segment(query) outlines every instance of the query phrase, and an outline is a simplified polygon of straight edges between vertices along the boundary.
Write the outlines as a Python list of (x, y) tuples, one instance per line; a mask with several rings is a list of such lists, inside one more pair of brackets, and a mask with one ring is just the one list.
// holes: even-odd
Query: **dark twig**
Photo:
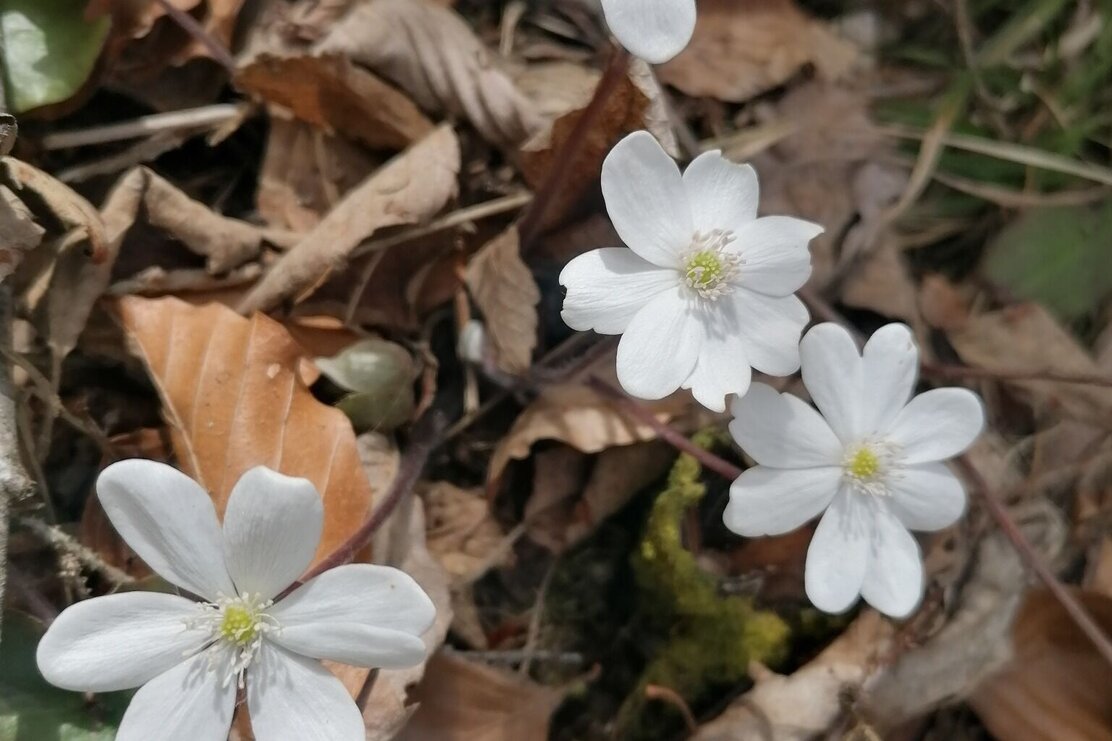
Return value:
[(606, 103), (628, 73), (630, 58), (629, 53), (621, 47), (614, 47), (608, 65), (595, 89), (593, 96), (580, 116), (566, 140), (558, 147), (552, 158), (552, 164), (533, 201), (519, 223), (519, 233), (522, 254), (527, 254), (544, 223), (544, 219), (560, 191), (565, 185), (573, 164), (578, 160), (589, 133), (595, 127), (606, 108)]
[(229, 74), (234, 76), (236, 69), (236, 62), (230, 51), (226, 48), (205, 29), (194, 17), (174, 5), (168, 0), (155, 0), (163, 9), (178, 25), (207, 49), (215, 61), (225, 68)]
[(703, 467), (711, 470), (732, 481), (741, 475), (742, 470), (736, 466), (691, 442), (687, 437), (657, 418), (653, 412), (641, 403), (632, 399), (605, 381), (595, 376), (587, 380), (587, 385), (598, 393), (611, 400), (623, 414), (652, 428), (660, 438), (678, 450), (695, 458)]
[(1065, 373), (1054, 371), (988, 369), (954, 364), (939, 364), (923, 362), (921, 368), (924, 375), (944, 379), (978, 378), (1002, 381), (1039, 381), (1112, 387), (1112, 378), (1101, 374)]

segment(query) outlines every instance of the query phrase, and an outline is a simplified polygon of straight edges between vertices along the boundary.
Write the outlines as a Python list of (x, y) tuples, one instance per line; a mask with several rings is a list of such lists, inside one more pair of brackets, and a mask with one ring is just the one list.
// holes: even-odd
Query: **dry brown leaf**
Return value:
[(304, 352), (281, 325), (260, 314), (245, 319), (222, 305), (193, 306), (175, 298), (149, 299), (129, 297), (116, 300), (111, 308), (159, 391), (179, 465), (208, 491), (221, 514), (233, 484), (248, 469), (259, 464), (312, 481), (324, 497), (325, 521), (317, 558), (330, 552), (354, 533), (371, 509), (372, 491), (360, 463), (352, 427), (342, 412), (317, 401), (299, 377), (299, 364)]
[(502, 530), (491, 514), (489, 503), (481, 488), (462, 489), (447, 481), (437, 481), (421, 485), (420, 492), (426, 507), (428, 525), (426, 534), (428, 550), (454, 578), (472, 581), (478, 576), (477, 569), (498, 565), (490, 562), (491, 556), (501, 544), (504, 537)]
[(589, 458), (582, 453), (566, 446), (555, 446), (536, 453), (533, 458), (533, 477), (532, 490), (525, 506), (523, 517), (530, 539), (554, 553), (561, 553), (569, 545), (568, 530), (574, 520), (578, 493), (582, 491)]
[[(577, 380), (546, 386), (537, 398), (518, 416), (510, 430), (499, 442), (492, 455), (488, 472), (488, 481), (497, 481), (511, 460), (527, 458), (533, 444), (542, 440), (553, 440), (565, 443), (583, 453), (595, 453), (613, 447), (656, 439), (656, 433), (647, 425), (630, 419), (608, 400)], [(663, 400), (647, 403), (660, 421), (668, 421), (688, 408), (691, 402), (685, 395), (678, 394)], [(592, 367), (599, 369), (596, 373), (604, 378), (613, 377), (613, 353)]]
[(394, 82), (427, 111), (465, 117), (488, 142), (513, 147), (531, 136), (539, 126), (540, 119), (506, 74), (496, 67), (488, 52), (468, 25), (454, 10), (423, 0), (370, 0), (356, 5), (341, 23), (334, 24), (315, 49), (319, 52), (339, 54), (365, 65), (378, 74)]
[(379, 163), (365, 149), (342, 138), (329, 134), (301, 121), (286, 120), (272, 113), (265, 152), (256, 193), (256, 203), (260, 215), (272, 226), (304, 233), (315, 227), (329, 210), (339, 203), (343, 196), (367, 177)]
[(486, 327), (494, 352), (496, 366), (505, 372), (516, 375), (525, 372), (531, 364), (532, 352), (536, 346), (538, 321), (537, 306), (540, 300), (540, 292), (532, 274), (521, 258), (517, 226), (512, 226), (484, 246), (473, 256), (466, 269), (466, 283), (486, 322)]
[(120, 240), (140, 217), (152, 226), (177, 240), (195, 253), (206, 258), (206, 270), (213, 274), (222, 273), (258, 256), (268, 236), (256, 226), (217, 214), (205, 205), (194, 200), (160, 176), (145, 167), (137, 167), (128, 172), (116, 185), (104, 208), (103, 217), (106, 223), (112, 223), (112, 234)]
[[(973, 706), (994, 737), (1011, 741), (1110, 741), (1112, 737), (1112, 670), (1100, 656), (1057, 600), (1046, 589), (1030, 593), (1019, 611), (1012, 632), (1013, 660), (1004, 670), (982, 684), (972, 699)], [(1112, 598), (1075, 589), (1075, 595), (1107, 633), (1112, 630)]]
[[(661, 112), (664, 102), (649, 68), (639, 60), (635, 60), (629, 73), (607, 98), (598, 119), (588, 132), (567, 172), (564, 184), (559, 190), (539, 227), (542, 232), (564, 222), (583, 198), (597, 188), (603, 161), (610, 150), (624, 135), (634, 131), (649, 128), (668, 151), (675, 153), (675, 142), (666, 114)], [(594, 85), (582, 89), (575, 104), (553, 120), (547, 130), (539, 133), (521, 147), (520, 160), (522, 175), (531, 187), (537, 188), (544, 182), (563, 146), (574, 130), (593, 94)]]
[(107, 238), (98, 212), (87, 200), (49, 174), (15, 158), (3, 157), (0, 161), (0, 182), (12, 191), (38, 218), (41, 224), (43, 218), (52, 218), (61, 228), (61, 232), (67, 234), (67, 241), (73, 243), (87, 241), (89, 253), (94, 261), (104, 260), (107, 253)]
[(841, 635), (813, 660), (787, 677), (769, 672), (758, 679), (755, 687), (736, 700), (717, 718), (702, 726), (692, 737), (693, 741), (736, 741), (740, 739), (759, 739), (770, 741), (802, 741), (822, 736), (844, 712), (843, 688), (865, 686), (879, 674), (884, 658), (894, 645), (896, 626), (871, 609), (863, 612)]
[(456, 193), (460, 159), (459, 143), (450, 126), (441, 126), (415, 145), (393, 159), (349, 193), (320, 223), (275, 263), (261, 281), (239, 306), (241, 313), (270, 309), (284, 300), (303, 298), (326, 280), (331, 273), (346, 264), (352, 250), (375, 232), (386, 227), (420, 222), (436, 214)]
[(582, 501), (578, 511), (579, 517), (568, 532), (568, 538), (572, 543), (591, 533), (597, 524), (625, 506), (635, 494), (667, 473), (674, 461), (674, 451), (668, 444), (658, 441), (651, 441), (612, 448), (602, 451), (596, 459), (581, 496)]
[(922, 326), (917, 299), (917, 290), (905, 257), (901, 251), (897, 250), (891, 241), (882, 241), (877, 248), (861, 259), (858, 268), (849, 271), (840, 291), (841, 302), (848, 306), (872, 311), (889, 318), (902, 320), (918, 331)]
[[(86, 17), (95, 18), (107, 14), (112, 17), (112, 33), (108, 43), (110, 56), (115, 57), (133, 40), (154, 36), (148, 44), (141, 44), (146, 47), (162, 47), (161, 62), (179, 65), (194, 58), (211, 56), (211, 52), (203, 43), (184, 33), (172, 35), (176, 43), (166, 44), (169, 34), (151, 34), (156, 27), (165, 25), (177, 30), (176, 23), (169, 19), (162, 3), (143, 0), (90, 0), (86, 9)], [(170, 0), (171, 5), (196, 17), (206, 33), (227, 49), (231, 47), (238, 15), (246, 0)]]
[[(1018, 305), (972, 317), (962, 326), (947, 333), (949, 339), (965, 363), (990, 370), (1100, 374), (1101, 370), (1093, 359), (1043, 306), (1031, 303)], [(1084, 384), (1072, 384), (1047, 381), (1003, 381), (1008, 385), (1018, 389), (1038, 413), (1063, 413), (1067, 416), (1107, 428), (1112, 417), (1112, 389)]]
[(335, 132), (377, 149), (402, 149), (427, 135), (434, 127), (409, 98), (371, 73), (357, 66), (347, 59), (336, 55), (278, 57), (270, 55), (260, 55), (238, 70), (235, 81), (239, 88), (288, 109), (299, 119), (331, 132)]
[(685, 51), (658, 69), (661, 80), (693, 97), (713, 97), (730, 102), (742, 102), (788, 81), (807, 65), (813, 66), (821, 79), (836, 80), (846, 75), (857, 61), (858, 51), (851, 43), (839, 37), (823, 23), (817, 21), (799, 9), (792, 0), (700, 0), (694, 34)]
[(550, 716), (563, 698), (563, 692), (537, 684), (527, 677), (471, 662), (461, 657), (441, 652), (430, 661), (425, 680), (416, 688), (414, 695), (420, 705), (407, 726), (398, 737), (397, 741), (544, 741), (548, 738)]
[(30, 211), (8, 187), (0, 185), (0, 282), (11, 275), (22, 260), (23, 254), (38, 246), (46, 230), (34, 222), (34, 218)]

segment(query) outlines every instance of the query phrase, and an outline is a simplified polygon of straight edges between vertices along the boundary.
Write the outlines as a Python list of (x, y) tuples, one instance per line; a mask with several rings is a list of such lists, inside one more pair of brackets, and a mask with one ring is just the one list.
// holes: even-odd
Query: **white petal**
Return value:
[(716, 230), (736, 230), (756, 218), (759, 193), (757, 174), (751, 166), (732, 162), (723, 157), (718, 149), (700, 155), (688, 166), (683, 175), (683, 182), (686, 188), (695, 229), (704, 233)]
[(207, 632), (186, 629), (185, 620), (198, 614), (198, 603), (175, 595), (144, 592), (129, 592), (81, 601), (65, 609), (50, 626), (37, 647), (37, 664), (44, 678), (55, 686), (74, 691), (107, 692), (140, 686), (182, 661), (187, 652), (201, 649), (207, 639)]
[(732, 393), (742, 397), (747, 391), (751, 380), (751, 369), (748, 358), (745, 338), (741, 330), (742, 323), (733, 304), (727, 301), (718, 301), (704, 313), (704, 325), (705, 337), (694, 368), (681, 387), (691, 390), (694, 397), (700, 404), (715, 412), (726, 411), (725, 397)]
[(678, 268), (680, 254), (691, 242), (694, 232), (690, 209), (678, 166), (664, 151), (654, 137), (646, 131), (637, 131), (622, 139), (608, 154), (602, 167), (601, 184), (608, 213), (616, 230), (627, 246), (644, 259), (661, 267)]
[(863, 387), (866, 391), (862, 411), (861, 430), (863, 435), (877, 435), (887, 431), (912, 395), (918, 374), (919, 364), (918, 348), (911, 330), (905, 324), (893, 323), (880, 328), (872, 335), (865, 346), (862, 359)]
[(729, 430), (741, 448), (762, 466), (785, 469), (839, 466), (845, 449), (818, 412), (794, 395), (779, 393), (763, 383), (753, 383), (745, 396), (735, 400), (732, 404), (733, 421), (729, 425)]
[(148, 460), (130, 459), (112, 464), (101, 473), (97, 481), (97, 492), (106, 514), (123, 539), (151, 569), (168, 581), (192, 593), (214, 601), (219, 594), (233, 595), (234, 587), (225, 567), (223, 538), (212, 501), (202, 488), (188, 476), (167, 465)]
[(724, 522), (729, 529), (738, 534), (749, 537), (783, 534), (797, 528), (818, 515), (828, 506), (839, 489), (841, 469), (833, 467), (794, 469), (779, 469), (757, 466), (746, 470), (731, 486), (729, 502), (724, 513)]
[(644, 399), (660, 399), (679, 389), (695, 367), (704, 339), (704, 327), (697, 313), (698, 309), (686, 297), (684, 288), (677, 286), (659, 294), (636, 314), (620, 340), (616, 356), (617, 379), (629, 394)]
[(890, 504), (893, 512), (908, 529), (923, 531), (933, 531), (947, 527), (959, 519), (965, 511), (966, 495), (961, 481), (942, 463), (926, 463), (904, 468), (888, 482), (891, 493)]
[(265, 641), (248, 671), (247, 682), (247, 700), (253, 734), (258, 741), (284, 741), (291, 738), (300, 741), (364, 741), (365, 729), (361, 713), (341, 681), (316, 661), (296, 655)]
[(354, 623), (330, 623), (325, 624), (315, 623), (283, 627), (273, 638), (274, 642), (295, 653), (312, 658), (331, 660), (353, 666), (391, 668), (403, 668), (420, 664), (427, 656), (426, 646), (420, 637), (406, 632)]
[(823, 232), (821, 226), (803, 220), (785, 216), (766, 216), (739, 226), (735, 231), (735, 246), (743, 261), (737, 282), (750, 290), (771, 296), (788, 296), (807, 283), (812, 271), (809, 241)]
[(755, 293), (738, 286), (728, 298), (741, 318), (740, 331), (745, 340), (747, 355), (753, 368), (764, 373), (775, 376), (790, 375), (800, 368), (799, 336), (810, 319), (807, 309), (796, 296), (777, 298)]
[(236, 681), (230, 681), (223, 687), (222, 677), (209, 668), (209, 649), (181, 662), (141, 687), (133, 697), (122, 720), (115, 741), (149, 741), (154, 738), (163, 741), (225, 741), (230, 730), (236, 695)]
[(847, 446), (857, 442), (861, 436), (861, 410), (865, 403), (865, 390), (863, 384), (863, 362), (853, 338), (847, 330), (835, 323), (824, 323), (811, 327), (800, 343), (803, 381), (814, 402), (836, 434)]
[(601, 248), (579, 255), (568, 263), (560, 274), (559, 282), (568, 289), (563, 305), (562, 316), (566, 324), (573, 329), (582, 331), (593, 330), (602, 334), (619, 334), (625, 331), (633, 316), (655, 296), (680, 282), (676, 270), (659, 268), (626, 248)]
[(622, 46), (638, 57), (653, 64), (661, 64), (673, 58), (686, 47), (693, 34), (696, 18), (696, 8), (694, 0), (601, 0), (607, 24)]
[(224, 526), (226, 557), (229, 572), (240, 594), (261, 594), (264, 599), (271, 599), (296, 580), (308, 568), (319, 543), (323, 522), (323, 507), (321, 498), (314, 485), (308, 479), (288, 477), (261, 465), (245, 472), (233, 487), (225, 513)]
[(869, 546), (872, 534), (873, 507), (866, 497), (843, 487), (833, 500), (820, 522), (808, 549), (805, 568), (805, 586), (808, 597), (815, 606), (827, 613), (841, 613), (850, 608), (860, 594), (868, 563)]
[(894, 515), (881, 509), (875, 519), (868, 566), (860, 593), (868, 603), (881, 612), (895, 618), (904, 618), (916, 608), (922, 596), (924, 576), (919, 545), (909, 532)]
[(435, 617), (435, 606), (414, 579), (398, 569), (370, 564), (350, 564), (332, 569), (308, 581), (268, 610), (285, 628), (303, 625), (323, 625), (354, 623), (420, 635), (431, 626)]
[(979, 397), (969, 390), (957, 388), (941, 388), (928, 391), (916, 397), (898, 414), (888, 434), (890, 440), (901, 446), (905, 464), (912, 464), (944, 460), (959, 454), (971, 445), (984, 427), (984, 410)]

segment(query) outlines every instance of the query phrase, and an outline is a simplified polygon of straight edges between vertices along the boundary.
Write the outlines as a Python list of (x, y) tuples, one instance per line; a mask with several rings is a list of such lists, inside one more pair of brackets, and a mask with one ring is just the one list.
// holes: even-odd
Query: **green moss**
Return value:
[[(790, 630), (785, 622), (773, 612), (756, 609), (750, 598), (720, 595), (716, 578), (700, 568), (694, 556), (683, 545), (681, 529), (686, 513), (700, 502), (705, 493), (700, 464), (692, 456), (681, 455), (673, 467), (667, 485), (654, 502), (641, 540), (633, 556), (633, 569), (640, 593), (639, 616), (648, 625), (656, 625), (664, 639), (648, 662), (636, 686), (625, 701), (617, 719), (617, 738), (659, 737), (660, 713), (674, 712), (660, 703), (646, 704), (644, 691), (648, 685), (662, 685), (680, 694), (689, 704), (697, 705), (711, 689), (745, 681), (751, 660), (773, 665), (786, 657)], [(718, 438), (713, 431), (697, 434), (693, 441), (702, 447), (713, 447)], [(662, 720), (675, 722), (675, 717)]]

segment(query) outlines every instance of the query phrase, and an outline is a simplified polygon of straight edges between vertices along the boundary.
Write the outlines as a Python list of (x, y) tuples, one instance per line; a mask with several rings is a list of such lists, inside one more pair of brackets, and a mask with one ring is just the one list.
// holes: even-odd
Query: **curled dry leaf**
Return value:
[(206, 270), (213, 274), (222, 273), (258, 256), (267, 237), (264, 231), (248, 223), (217, 214), (204, 204), (194, 200), (166, 180), (145, 167), (137, 167), (128, 172), (116, 185), (104, 208), (104, 220), (112, 224), (112, 234), (120, 239), (141, 217), (152, 226), (179, 241), (193, 252), (206, 258)]
[(700, 0), (694, 34), (685, 51), (659, 69), (661, 80), (694, 97), (714, 97), (727, 102), (742, 102), (788, 81), (806, 65), (812, 65), (822, 79), (835, 80), (847, 74), (859, 56), (856, 47), (798, 8), (792, 0)]
[(0, 184), (0, 282), (11, 275), (22, 260), (23, 254), (38, 246), (46, 230), (36, 224), (30, 211), (8, 187)]
[(66, 235), (66, 243), (87, 243), (88, 253), (94, 261), (103, 261), (107, 252), (107, 238), (98, 212), (87, 200), (49, 174), (15, 158), (3, 157), (0, 161), (0, 183), (10, 189), (39, 219), (50, 218), (60, 227), (60, 231)]
[(298, 375), (303, 351), (282, 326), (260, 313), (245, 319), (222, 305), (193, 306), (175, 298), (149, 299), (127, 297), (116, 300), (110, 307), (159, 392), (179, 466), (207, 490), (222, 513), (232, 486), (244, 471), (263, 464), (286, 474), (310, 479), (322, 494), (325, 511), (324, 529), (317, 556), (328, 554), (355, 532), (370, 511), (372, 492), (360, 462), (352, 426), (342, 412), (317, 401)]
[(480, 488), (462, 489), (447, 481), (436, 481), (422, 485), (422, 498), (426, 504), (428, 524), (427, 537), (428, 550), (454, 579), (472, 581), (478, 576), (477, 570), (497, 564), (488, 563), (491, 556), (500, 546), (504, 537), (502, 530), (491, 514), (489, 502)]
[(801, 741), (822, 736), (844, 713), (843, 692), (846, 687), (864, 687), (879, 674), (884, 657), (894, 647), (896, 627), (873, 610), (867, 609), (850, 626), (812, 661), (788, 676), (777, 675), (766, 670), (756, 679), (756, 686), (733, 702), (719, 717), (700, 727), (692, 741), (734, 741), (738, 739), (767, 739), (771, 741)]
[[(948, 331), (948, 338), (964, 361), (971, 365), (989, 370), (1047, 372), (1099, 375), (1101, 370), (1094, 360), (1042, 305), (1036, 304), (1021, 304), (996, 311), (974, 316), (959, 327)], [(1020, 391), (1037, 412), (1060, 412), (1070, 417), (1107, 428), (1112, 414), (1112, 388), (1048, 381), (1008, 381), (1003, 382)]]
[(335, 270), (345, 265), (352, 251), (363, 241), (380, 229), (390, 226), (416, 223), (432, 217), (456, 194), (460, 160), (459, 143), (451, 127), (441, 126), (415, 145), (393, 159), (349, 193), (322, 221), (276, 262), (262, 280), (240, 304), (239, 309), (244, 315), (259, 310), (268, 310), (285, 300), (303, 298), (314, 291)]
[(480, 249), (469, 262), (466, 271), (466, 284), (484, 317), (498, 367), (509, 374), (521, 374), (529, 368), (533, 350), (536, 346), (538, 321), (537, 306), (540, 300), (540, 292), (532, 274), (521, 258), (519, 236), (516, 226), (512, 226)]
[[(1100, 656), (1057, 600), (1047, 590), (1037, 590), (1028, 595), (1018, 613), (1012, 630), (1011, 641), (1014, 657), (1007, 667), (981, 685), (972, 699), (973, 707), (995, 737), (1012, 741), (1112, 741), (1112, 669)], [(1075, 589), (1075, 595), (1107, 633), (1112, 630), (1112, 598)]]
[(280, 57), (263, 54), (239, 69), (234, 80), (240, 89), (254, 94), (266, 101), (287, 108), (299, 119), (331, 132), (336, 132), (375, 149), (402, 149), (427, 135), (435, 127), (404, 94), (346, 58), (337, 55)]
[(326, 36), (315, 46), (318, 52), (340, 54), (362, 64), (395, 83), (427, 111), (465, 117), (487, 141), (497, 145), (514, 146), (528, 138), (538, 128), (540, 121), (529, 102), (518, 91), (509, 77), (497, 68), (486, 49), (463, 19), (453, 10), (425, 0), (370, 0), (356, 4), (342, 22), (334, 24)]
[[(595, 453), (606, 449), (656, 439), (656, 434), (652, 428), (628, 417), (608, 399), (599, 395), (578, 379), (546, 386), (539, 395), (517, 418), (509, 431), (498, 444), (492, 455), (488, 471), (488, 481), (497, 481), (511, 460), (526, 459), (533, 444), (542, 440), (553, 440), (565, 443), (584, 453)], [(688, 408), (691, 402), (681, 393), (666, 399), (646, 404), (661, 421), (667, 422)], [(614, 358), (612, 353), (592, 366), (597, 375), (614, 383)]]
[(550, 717), (563, 698), (564, 692), (537, 684), (525, 676), (471, 662), (457, 655), (441, 652), (430, 661), (426, 678), (413, 693), (420, 706), (396, 741), (425, 741), (432, 738), (441, 741), (545, 741), (548, 737)]

